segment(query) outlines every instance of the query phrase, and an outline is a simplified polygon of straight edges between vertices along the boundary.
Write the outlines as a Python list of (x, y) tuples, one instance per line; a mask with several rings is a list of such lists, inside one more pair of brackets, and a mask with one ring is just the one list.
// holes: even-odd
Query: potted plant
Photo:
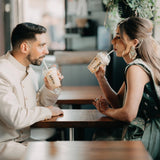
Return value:
[[(156, 5), (157, 0), (103, 0), (103, 2), (106, 8), (106, 11), (108, 15), (106, 19), (106, 25), (110, 26), (109, 22), (113, 24), (114, 22), (117, 23), (121, 18), (125, 18), (133, 16), (136, 16), (151, 19), (156, 19), (160, 17), (156, 17), (156, 12), (158, 7)], [(108, 19), (108, 23), (107, 21)]]

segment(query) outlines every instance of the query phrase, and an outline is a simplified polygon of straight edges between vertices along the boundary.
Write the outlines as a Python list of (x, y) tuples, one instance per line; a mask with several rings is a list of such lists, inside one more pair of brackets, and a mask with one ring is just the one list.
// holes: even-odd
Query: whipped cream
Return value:
[(109, 65), (111, 57), (110, 59), (110, 56), (103, 52), (99, 52), (97, 55), (97, 56), (101, 61), (103, 65)]
[(103, 52), (101, 52), (97, 53), (97, 54), (93, 59), (88, 66), (88, 70), (89, 69), (91, 73), (95, 73), (97, 70), (98, 72), (98, 70), (100, 66), (104, 66), (109, 65), (110, 61), (111, 57), (110, 59), (109, 53), (107, 56), (107, 54)]

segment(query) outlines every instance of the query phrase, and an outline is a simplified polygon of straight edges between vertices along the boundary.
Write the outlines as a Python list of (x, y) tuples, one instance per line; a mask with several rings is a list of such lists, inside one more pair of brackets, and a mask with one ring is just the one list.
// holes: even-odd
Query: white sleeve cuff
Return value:
[(41, 116), (42, 120), (50, 119), (52, 116), (52, 111), (51, 113), (50, 109), (43, 107), (41, 107)]
[(61, 91), (61, 88), (57, 88), (52, 91), (47, 88), (44, 86), (40, 89), (39, 96), (39, 100), (41, 105), (46, 106), (54, 105), (56, 102)]

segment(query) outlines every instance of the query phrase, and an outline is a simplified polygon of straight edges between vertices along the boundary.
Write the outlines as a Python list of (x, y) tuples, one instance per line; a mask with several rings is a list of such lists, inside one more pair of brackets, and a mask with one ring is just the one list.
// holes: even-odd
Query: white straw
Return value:
[(113, 52), (115, 51), (113, 50), (112, 50), (108, 53), (106, 54), (109, 55)]
[(48, 68), (46, 64), (45, 60), (43, 60), (43, 63), (46, 69), (48, 70)]

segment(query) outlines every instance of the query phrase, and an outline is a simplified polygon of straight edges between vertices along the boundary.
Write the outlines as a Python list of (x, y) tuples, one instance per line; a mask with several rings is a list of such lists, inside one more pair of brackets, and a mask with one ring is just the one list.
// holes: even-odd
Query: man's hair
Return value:
[(35, 34), (39, 34), (46, 33), (47, 29), (46, 31), (46, 28), (40, 25), (35, 24), (31, 23), (21, 23), (19, 24), (13, 29), (11, 37), (11, 42), (13, 49), (18, 48), (19, 48), (20, 45), (23, 41), (28, 40), (36, 40)]

